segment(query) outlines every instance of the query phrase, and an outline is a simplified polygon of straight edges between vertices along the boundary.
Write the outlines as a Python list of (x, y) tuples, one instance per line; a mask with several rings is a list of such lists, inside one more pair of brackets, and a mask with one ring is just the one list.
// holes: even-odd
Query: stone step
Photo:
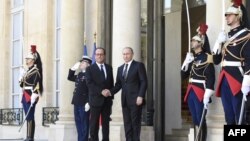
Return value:
[(193, 127), (192, 123), (184, 122), (182, 124), (182, 129), (188, 129), (188, 130)]
[(185, 119), (183, 119), (182, 128), (178, 129), (172, 129), (172, 134), (170, 135), (166, 135), (165, 137), (165, 141), (188, 141), (188, 137), (190, 130), (191, 127), (192, 129), (192, 123), (187, 122)]
[(189, 133), (189, 128), (187, 129), (173, 129), (172, 131), (172, 135), (179, 136), (187, 136)]
[(165, 137), (165, 141), (188, 141), (188, 136), (180, 136), (176, 137), (178, 136), (166, 135)]

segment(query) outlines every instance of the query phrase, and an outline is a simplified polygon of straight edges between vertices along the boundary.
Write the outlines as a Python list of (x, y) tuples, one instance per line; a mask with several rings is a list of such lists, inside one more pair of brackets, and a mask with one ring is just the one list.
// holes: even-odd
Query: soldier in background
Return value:
[(26, 59), (26, 65), (28, 69), (22, 73), (19, 79), (20, 86), (23, 90), (22, 102), (24, 111), (26, 116), (27, 124), (27, 136), (25, 140), (26, 141), (34, 141), (35, 125), (35, 111), (36, 105), (39, 99), (39, 95), (41, 96), (43, 92), (43, 84), (42, 65), (40, 55), (37, 51), (35, 45), (31, 45), (31, 52), (28, 53), (25, 59)]
[(249, 26), (245, 8), (242, 4), (242, 0), (235, 0), (232, 6), (228, 8), (225, 14), (226, 20), (227, 25), (230, 26), (230, 31), (226, 34), (223, 30), (219, 35), (213, 48), (214, 60), (214, 64), (221, 64), (221, 68), (220, 74), (218, 80), (216, 91), (216, 96), (221, 97), (222, 102), (224, 110), (226, 124), (230, 125), (241, 124), (239, 121), (241, 108), (242, 100), (247, 100), (247, 96), (250, 90), (250, 44), (248, 34), (249, 36), (249, 29), (245, 28)]
[[(210, 53), (210, 49), (209, 42), (206, 32), (208, 27), (206, 24), (201, 24), (197, 30), (199, 33), (192, 38), (191, 46), (193, 53), (188, 52), (184, 62), (181, 70), (182, 80), (188, 78), (189, 78), (189, 82), (184, 100), (184, 102), (187, 102), (189, 109), (191, 113), (193, 124), (195, 125), (195, 129), (199, 127), (200, 132), (198, 132), (199, 134), (194, 136), (200, 141), (205, 141), (207, 136), (207, 129), (206, 118), (202, 119), (203, 110), (208, 108), (208, 105), (211, 101), (210, 97), (214, 94), (215, 71), (212, 56)], [(204, 114), (204, 118), (206, 114), (205, 111)]]
[[(86, 76), (85, 72), (87, 67), (92, 63), (92, 59), (91, 58), (87, 56), (83, 56), (81, 60), (79, 61), (73, 66), (69, 69), (68, 78), (68, 80), (75, 82), (75, 87), (71, 104), (75, 105), (74, 106), (74, 114), (75, 122), (77, 130), (78, 136), (78, 141), (88, 141), (89, 131), (89, 112), (90, 108), (89, 103), (89, 99), (88, 88), (86, 82)], [(80, 67), (80, 72), (77, 74), (75, 74), (77, 69), (79, 69)]]

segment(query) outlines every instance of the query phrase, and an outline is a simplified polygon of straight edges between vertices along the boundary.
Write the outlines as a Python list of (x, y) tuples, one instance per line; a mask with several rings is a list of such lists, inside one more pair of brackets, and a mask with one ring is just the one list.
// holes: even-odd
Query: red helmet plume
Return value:
[(36, 53), (37, 52), (36, 49), (36, 45), (31, 45), (31, 51), (32, 53)]
[(233, 4), (233, 5), (238, 7), (242, 5), (242, 0), (232, 0)]
[(207, 31), (208, 27), (209, 26), (204, 23), (201, 23), (199, 26), (199, 30), (200, 34), (205, 35)]

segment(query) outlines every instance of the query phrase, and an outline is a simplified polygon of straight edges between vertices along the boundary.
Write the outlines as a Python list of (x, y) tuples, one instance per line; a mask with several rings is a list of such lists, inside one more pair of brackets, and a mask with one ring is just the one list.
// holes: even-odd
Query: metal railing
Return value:
[(22, 123), (23, 119), (23, 108), (8, 108), (4, 109), (0, 109), (0, 124), (3, 125), (19, 126)]
[[(0, 125), (20, 126), (23, 121), (24, 116), (23, 109), (24, 108), (6, 108), (4, 109), (0, 109)], [(55, 124), (55, 123), (58, 119), (59, 111), (59, 107), (43, 107), (43, 111), (42, 115), (43, 115), (42, 121), (42, 125), (45, 126), (49, 126), (49, 124)]]
[(51, 124), (55, 124), (55, 123), (58, 119), (59, 111), (59, 107), (43, 107), (43, 112), (42, 125), (45, 126), (49, 126)]

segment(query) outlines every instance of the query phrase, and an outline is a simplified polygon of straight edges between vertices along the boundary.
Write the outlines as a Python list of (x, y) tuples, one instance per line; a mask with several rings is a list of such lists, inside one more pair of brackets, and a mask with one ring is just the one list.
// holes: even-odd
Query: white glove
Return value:
[(204, 108), (207, 109), (208, 107), (209, 102), (210, 98), (214, 93), (214, 91), (210, 89), (206, 89), (205, 92), (203, 100)]
[(250, 91), (250, 75), (244, 75), (243, 78), (241, 89), (241, 91), (243, 95), (243, 98), (246, 102), (247, 100), (247, 96)]
[(74, 64), (75, 65), (71, 67), (71, 70), (75, 71), (79, 68), (80, 64), (80, 62), (78, 62)]
[(243, 94), (243, 98), (246, 102), (247, 100), (247, 96), (250, 91), (250, 76), (248, 75), (244, 75), (243, 78), (241, 90)]
[(216, 54), (220, 54), (221, 52), (221, 46), (222, 48), (221, 44), (227, 41), (227, 34), (223, 31), (221, 32), (220, 32), (216, 41), (213, 48), (213, 53)]
[(23, 68), (22, 67), (19, 71), (19, 79), (17, 80), (21, 81), (23, 78), (26, 72), (27, 71)]
[(38, 97), (39, 95), (35, 93), (32, 93), (31, 98), (31, 104), (33, 105)]
[(247, 101), (247, 97), (249, 90), (250, 92), (250, 87), (248, 86), (243, 86), (242, 85), (241, 90), (243, 94), (243, 100), (246, 101)]
[(86, 103), (85, 106), (85, 110), (87, 113), (90, 109), (90, 107), (89, 103)]
[(190, 64), (194, 59), (194, 57), (192, 53), (188, 52), (187, 51), (186, 57), (184, 61), (181, 69), (184, 71), (187, 71), (188, 69), (189, 62)]
[(221, 31), (218, 36), (216, 41), (219, 43), (223, 43), (227, 41), (227, 34), (223, 31)]

